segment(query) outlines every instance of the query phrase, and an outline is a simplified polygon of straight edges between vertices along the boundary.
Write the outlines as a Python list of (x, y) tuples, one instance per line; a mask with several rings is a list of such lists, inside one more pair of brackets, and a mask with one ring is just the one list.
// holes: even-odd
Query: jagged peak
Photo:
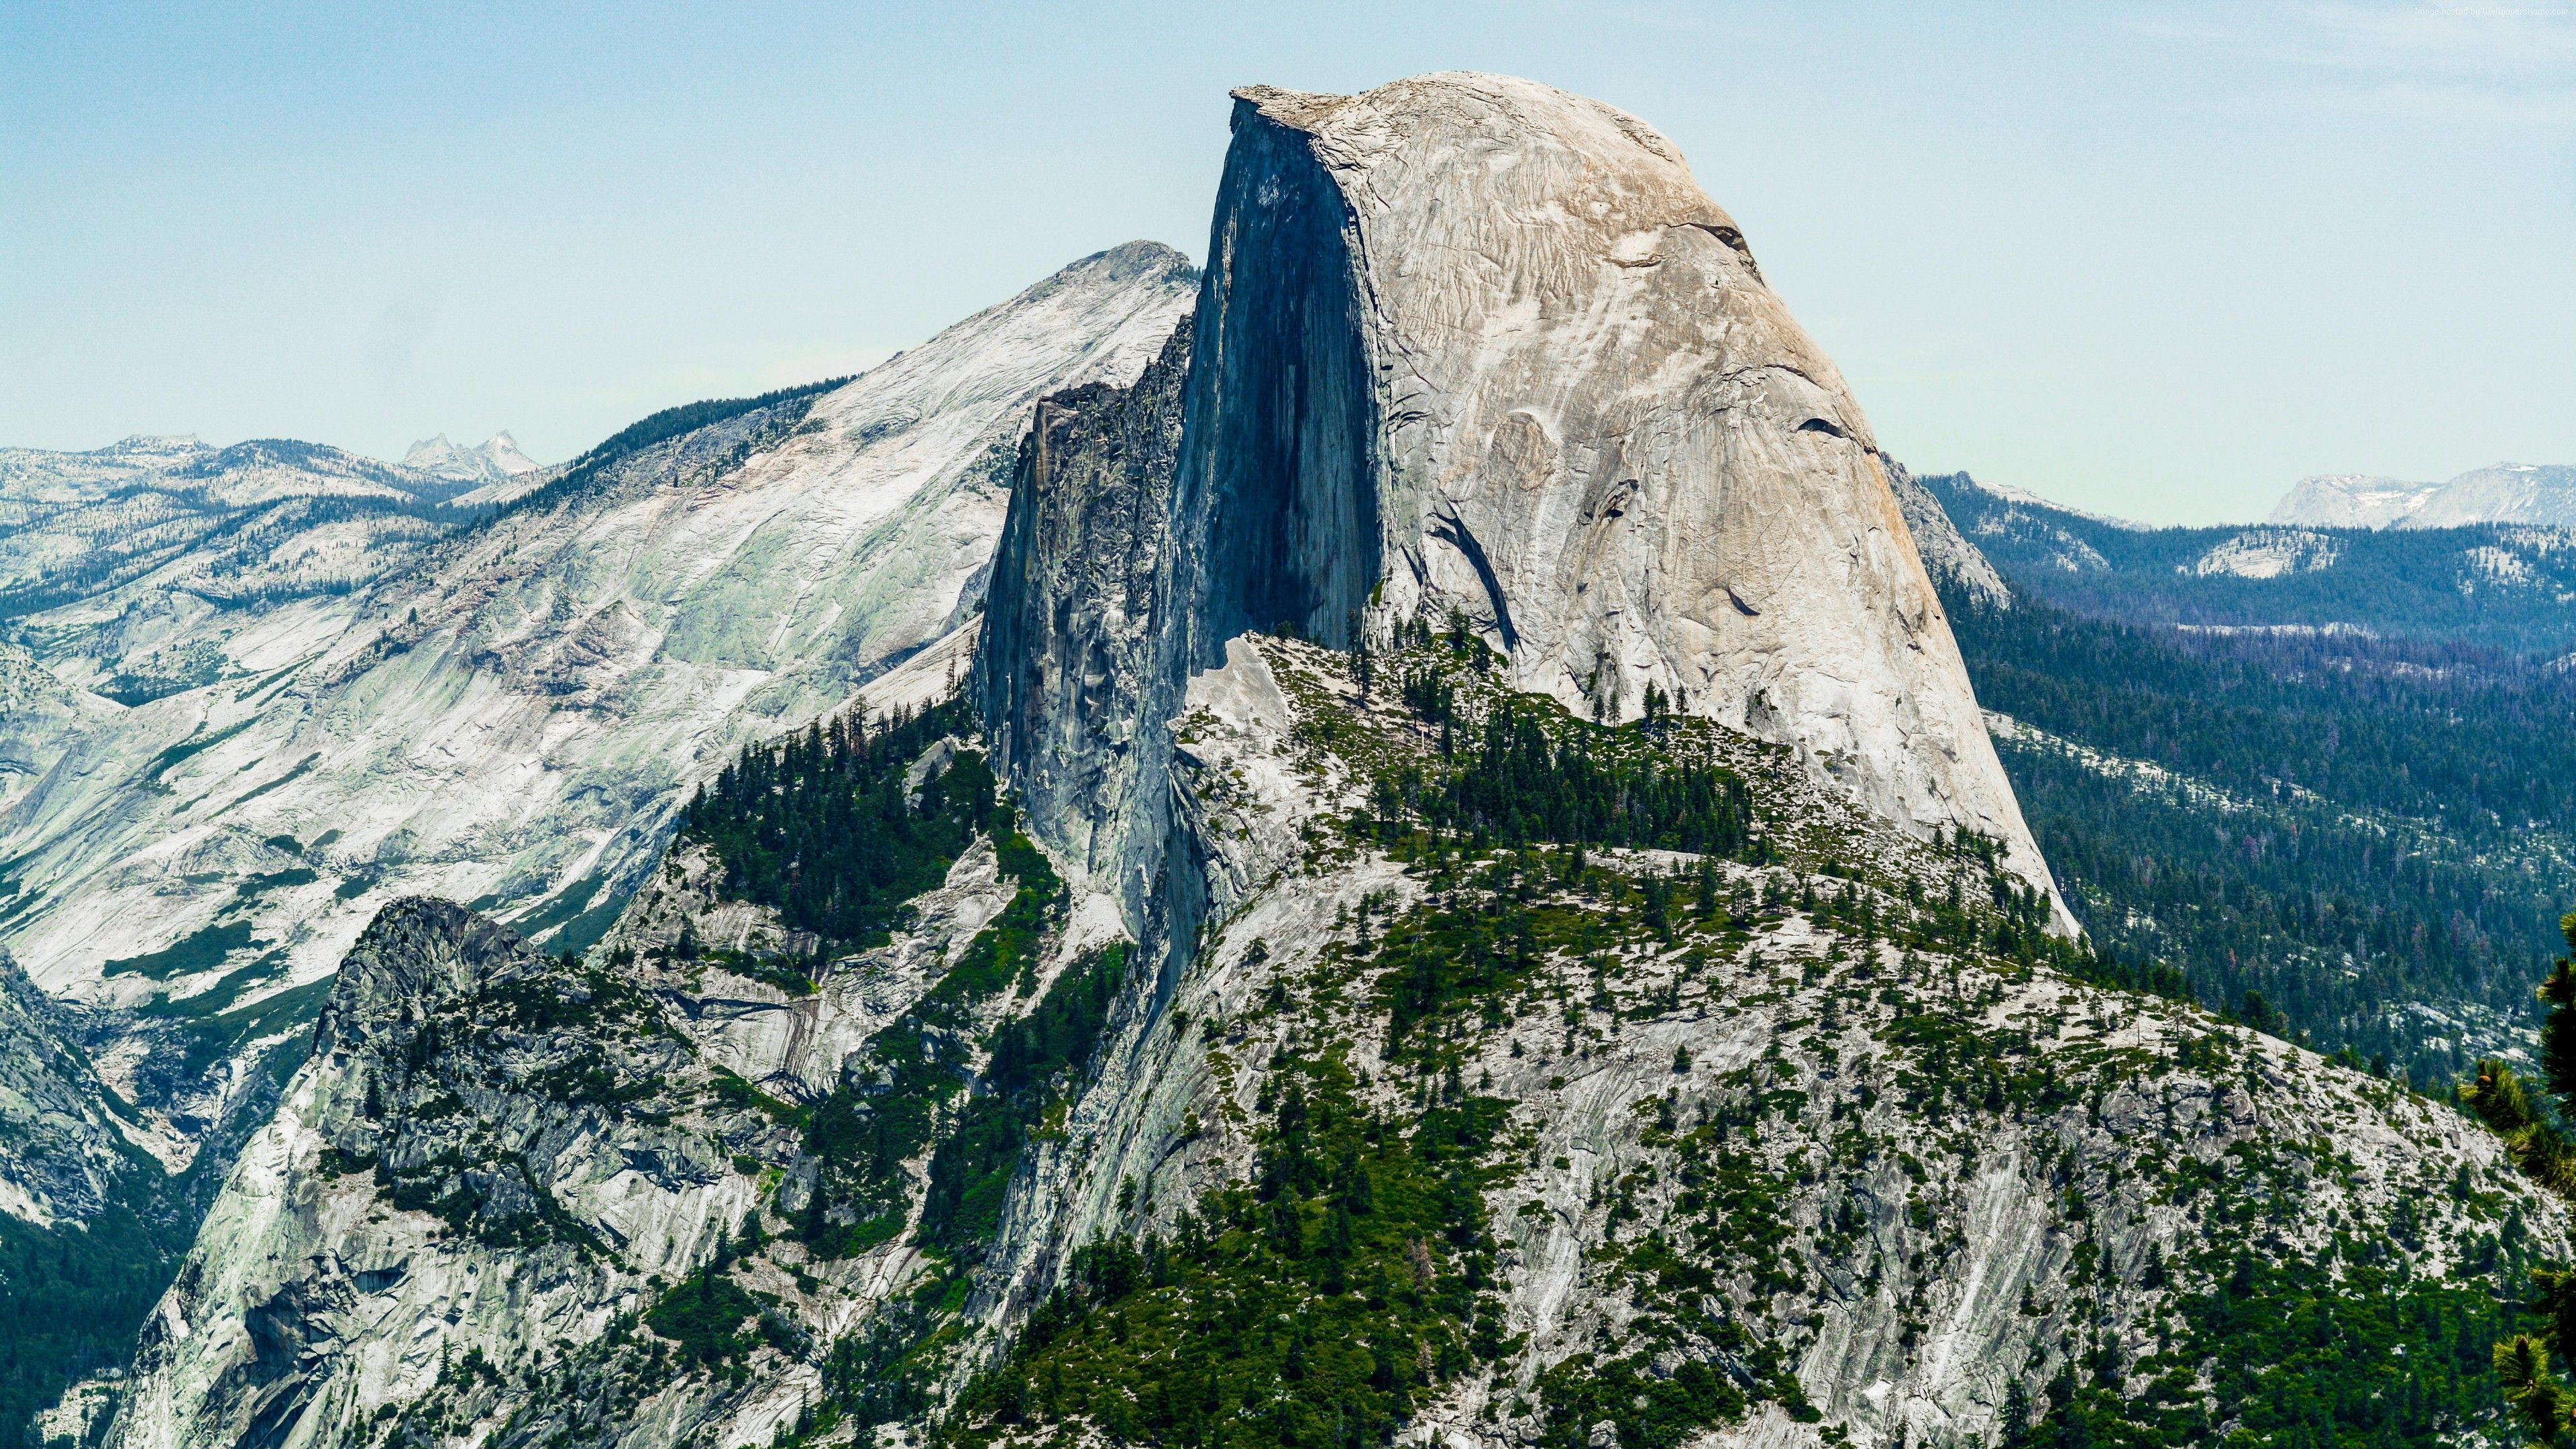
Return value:
[(536, 470), (543, 466), (527, 456), (508, 429), (492, 435), (476, 450), (504, 475), (513, 476)]
[(363, 930), (342, 963), (335, 988), (317, 1026), (316, 1050), (322, 1053), (361, 1039), (383, 1023), (407, 1019), (431, 1004), (463, 994), (483, 982), (518, 975), (542, 965), (542, 959), (515, 930), (454, 902), (434, 897), (400, 897), (386, 904)]
[(538, 470), (541, 466), (522, 452), (512, 435), (504, 429), (475, 446), (458, 446), (443, 432), (413, 443), (400, 460), (404, 468), (462, 482), (500, 481)]

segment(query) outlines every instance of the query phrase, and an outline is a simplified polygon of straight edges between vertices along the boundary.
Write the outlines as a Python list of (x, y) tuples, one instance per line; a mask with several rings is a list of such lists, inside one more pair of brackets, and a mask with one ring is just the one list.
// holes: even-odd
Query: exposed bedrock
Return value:
[[(2002, 839), (2012, 868), (2035, 882), (2048, 877), (1988, 738), (1953, 638), (1859, 408), (1834, 367), (1765, 282), (1741, 233), (1661, 135), (1616, 109), (1527, 81), (1459, 72), (1406, 80), (1354, 97), (1240, 90), (1193, 328), (1152, 627), (1160, 659), (1137, 679), (1147, 734), (1176, 711), (1188, 674), (1222, 664), (1227, 638), (1283, 625), (1323, 643), (1457, 611), (1510, 656), (1515, 682), (1589, 713), (1633, 719), (1652, 685), (1680, 708), (1795, 746), (1875, 810), (1918, 833), (1959, 825)], [(1097, 762), (1040, 763), (1110, 748), (1067, 721), (1051, 740), (1020, 732), (1005, 753), (1022, 779), (1054, 781), (1035, 809), (1081, 819), (1048, 832), (1092, 852), (1108, 819), (1164, 792), (1149, 783), (1076, 797)], [(1103, 537), (1119, 611), (1132, 622), (1142, 545), (1122, 514)], [(1113, 830), (1130, 878), (1166, 869), (1133, 820)], [(1160, 778), (1158, 743), (1114, 742), (1137, 781)], [(1058, 669), (1084, 654), (1077, 641), (1024, 640), (1017, 648)], [(1087, 571), (1056, 569), (1059, 587), (1096, 587)], [(1024, 619), (1086, 609), (1015, 602)], [(1012, 572), (1016, 531), (1004, 540), (996, 579)], [(1133, 476), (1116, 485), (1144, 501), (1153, 487)]]
[(1014, 787), (1039, 833), (1063, 860), (1108, 883), (1116, 875), (1121, 829), (1132, 826), (1141, 715), (1154, 658), (1154, 596), (1167, 533), (1170, 485), (1181, 428), (1180, 394), (1188, 366), (1190, 331), (1187, 317), (1132, 387), (1092, 383), (1041, 400), (1013, 471), (1010, 503), (988, 588), (984, 624), (969, 683), (999, 758), (1009, 762)]
[[(2008, 840), (2027, 874), (2044, 873), (1982, 723), (1943, 614), (1880, 467), (1868, 423), (1835, 368), (1764, 281), (1740, 229), (1701, 190), (1674, 146), (1634, 116), (1531, 82), (1467, 73), (1401, 81), (1353, 98), (1245, 89), (1198, 321), (1203, 336), (1254, 344), (1203, 349), (1211, 376), (1194, 382), (1185, 469), (1200, 463), (1198, 407), (1232, 392), (1224, 373), (1256, 370), (1262, 324), (1236, 326), (1225, 278), (1260, 277), (1347, 288), (1370, 375), (1383, 614), (1462, 611), (1510, 654), (1521, 687), (1633, 717), (1652, 683), (1687, 709), (1800, 745), (1883, 814), (1917, 826), (1964, 824)], [(1321, 181), (1340, 197), (1350, 266), (1294, 265), (1271, 250), (1311, 233), (1226, 222), (1312, 192)], [(1317, 299), (1301, 315), (1328, 319), (1335, 305)], [(1339, 405), (1332, 389), (1317, 389), (1308, 406)], [(1272, 422), (1270, 436), (1305, 437), (1304, 430)], [(1277, 339), (1312, 355), (1313, 338)], [(1321, 638), (1335, 621), (1309, 615)]]

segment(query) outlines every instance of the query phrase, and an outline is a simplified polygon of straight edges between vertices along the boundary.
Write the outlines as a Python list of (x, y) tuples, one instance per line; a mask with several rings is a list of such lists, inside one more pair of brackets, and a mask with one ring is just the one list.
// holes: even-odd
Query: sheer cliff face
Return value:
[(1633, 116), (1528, 81), (1453, 73), (1399, 82), (1354, 98), (1244, 89), (1211, 237), (1175, 500), (1180, 644), (1190, 668), (1213, 666), (1231, 634), (1288, 621), (1309, 637), (1342, 643), (1352, 622), (1463, 613), (1511, 658), (1515, 682), (1589, 712), (1634, 718), (1653, 685), (1685, 710), (1798, 746), (1884, 815), (1917, 829), (1962, 825), (2002, 839), (2021, 874), (2046, 877), (1978, 715), (1966, 675), (1858, 408), (1836, 370), (1765, 283), (1740, 230), (1699, 188), (1675, 147)]
[(1990, 560), (1960, 532), (1931, 491), (1897, 461), (1881, 453), (1879, 460), (1926, 570), (1936, 582), (1949, 585), (1983, 608), (2008, 609), (2012, 604), (2012, 593)]
[(1162, 560), (1190, 337), (1186, 317), (1133, 387), (1090, 384), (1041, 399), (1018, 452), (1010, 503), (988, 588), (982, 635), (969, 683), (1002, 758), (1018, 762), (1012, 783), (1059, 853), (1088, 874), (1115, 875), (1119, 824), (1133, 816), (1140, 709), (1154, 657), (1154, 596)]

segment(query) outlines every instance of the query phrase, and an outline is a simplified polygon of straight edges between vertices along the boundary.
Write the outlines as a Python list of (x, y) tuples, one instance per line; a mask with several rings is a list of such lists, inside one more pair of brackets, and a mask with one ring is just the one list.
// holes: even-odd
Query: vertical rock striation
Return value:
[(1096, 382), (1042, 398), (1013, 472), (1011, 498), (987, 591), (983, 630), (969, 682), (998, 757), (1013, 762), (1012, 785), (1049, 844), (1065, 861), (1098, 878), (1117, 875), (1119, 823), (1132, 815), (1142, 709), (1154, 660), (1154, 594), (1165, 551), (1170, 481), (1181, 432), (1180, 392), (1188, 370), (1190, 327), (1187, 317), (1131, 388)]
[[(1206, 419), (1274, 369), (1300, 382), (1282, 400), (1320, 424), (1366, 410), (1358, 463), (1303, 450), (1312, 429), (1265, 421), (1272, 454), (1310, 481), (1289, 508), (1330, 493), (1339, 517), (1376, 520), (1378, 536), (1282, 560), (1309, 575), (1262, 598), (1308, 605), (1299, 622), (1315, 638), (1339, 638), (1352, 565), (1385, 560), (1380, 612), (1400, 617), (1459, 609), (1510, 655), (1517, 684), (1614, 717), (1634, 717), (1650, 683), (1694, 712), (1803, 748), (1881, 813), (1916, 828), (1963, 825), (2006, 840), (2023, 875), (2046, 876), (1978, 716), (1961, 660), (1877, 458), (1868, 424), (1837, 371), (1766, 283), (1740, 230), (1700, 189), (1676, 148), (1640, 120), (1607, 106), (1520, 79), (1444, 73), (1341, 98), (1253, 87), (1237, 93), (1236, 133), (1198, 318), (1209, 375), (1192, 383), (1192, 438), (1177, 495), (1279, 465), (1227, 457), (1244, 444)], [(1351, 396), (1341, 356), (1318, 368), (1314, 323), (1284, 334), (1275, 318), (1328, 319), (1349, 316), (1370, 387)], [(1219, 634), (1246, 619), (1227, 597), (1227, 555), (1211, 547), (1199, 616)], [(1321, 231), (1266, 219), (1338, 199), (1340, 228), (1323, 257), (1290, 255)], [(1335, 293), (1281, 308), (1265, 292), (1292, 280)], [(1221, 537), (1247, 536), (1217, 501), (1208, 512)], [(1215, 663), (1202, 634), (1193, 661)]]

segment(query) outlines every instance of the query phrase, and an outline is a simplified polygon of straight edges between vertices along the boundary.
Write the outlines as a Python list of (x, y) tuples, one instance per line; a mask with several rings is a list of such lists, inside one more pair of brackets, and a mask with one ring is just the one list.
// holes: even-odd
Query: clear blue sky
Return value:
[(306, 437), (386, 456), (435, 431), (470, 440), (507, 426), (537, 458), (562, 459), (654, 407), (852, 370), (1101, 247), (1142, 235), (1201, 256), (1233, 84), (1347, 91), (1428, 69), (1521, 73), (1628, 107), (1671, 135), (1750, 236), (1769, 277), (1848, 374), (1887, 447), (1920, 470), (1960, 468), (2080, 505), (2160, 522), (2257, 517), (2296, 476), (2338, 470), (2437, 478), (2497, 460), (2576, 462), (2576, 7), (2566, 0), (2497, 3), (1943, 6), (1495, 3), (746, 6), (43, 6), (0, 0), (0, 443), (82, 449), (137, 432)]

